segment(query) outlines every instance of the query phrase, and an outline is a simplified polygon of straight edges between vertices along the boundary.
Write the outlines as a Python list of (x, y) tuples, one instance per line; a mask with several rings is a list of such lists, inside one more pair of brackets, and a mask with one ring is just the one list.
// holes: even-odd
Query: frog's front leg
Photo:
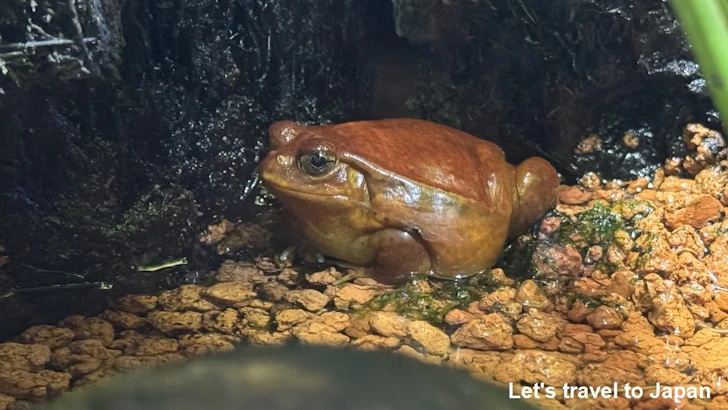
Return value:
[(296, 219), (287, 214), (283, 218), (284, 223), (279, 226), (279, 236), (286, 239), (282, 245), (286, 245), (286, 247), (277, 257), (278, 261), (286, 266), (291, 266), (295, 260), (306, 263), (317, 263), (321, 264), (325, 262), (325, 258), (307, 238), (301, 225)]
[(406, 280), (413, 274), (428, 273), (432, 267), (429, 253), (423, 243), (409, 233), (395, 229), (386, 229), (375, 233), (373, 239), (379, 245), (375, 260), (372, 265), (374, 278), (381, 283), (388, 284), (400, 283)]

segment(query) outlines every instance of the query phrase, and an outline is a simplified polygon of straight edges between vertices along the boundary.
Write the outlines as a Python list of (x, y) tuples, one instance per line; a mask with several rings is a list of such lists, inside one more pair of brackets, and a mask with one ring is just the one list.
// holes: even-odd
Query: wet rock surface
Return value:
[[(366, 115), (371, 85), (370, 35), (380, 27), (365, 3), (349, 0), (326, 0), (304, 5), (284, 1), (246, 0), (145, 5), (137, 1), (113, 0), (82, 3), (4, 1), (0, 25), (0, 199), (1, 264), (11, 261), (0, 273), (1, 339), (6, 339), (31, 324), (55, 322), (71, 313), (99, 314), (112, 288), (113, 296), (195, 283), (224, 258), (266, 248), (273, 232), (255, 221), (256, 201), (268, 204), (271, 198), (255, 186), (253, 171), (266, 146), (266, 129), (273, 121), (285, 118), (308, 123), (342, 122)], [(156, 267), (187, 256), (174, 274), (140, 274)], [(201, 232), (222, 213), (234, 220), (245, 216), (246, 222), (215, 223), (209, 232)], [(60, 285), (60, 292), (25, 293), (21, 290)], [(195, 243), (199, 234), (210, 249), (202, 252)]]
[[(695, 178), (667, 176), (662, 168), (645, 183), (597, 181), (584, 177), (578, 193), (563, 200), (530, 233), (522, 235), (505, 251), (500, 265), (489, 273), (456, 282), (416, 278), (401, 286), (386, 286), (366, 277), (335, 285), (349, 270), (343, 267), (278, 264), (270, 256), (224, 262), (211, 284), (187, 285), (153, 295), (131, 294), (118, 298), (99, 317), (69, 316), (55, 325), (33, 326), (0, 347), (0, 407), (6, 408), (49, 399), (68, 389), (94, 384), (119, 372), (184, 360), (207, 353), (234, 350), (237, 343), (256, 345), (277, 345), (292, 342), (312, 345), (347, 346), (364, 351), (381, 350), (412, 357), (429, 364), (465, 368), (475, 377), (506, 385), (512, 383), (518, 393), (538, 382), (560, 389), (563, 384), (593, 386), (629, 383), (649, 391), (657, 385), (708, 387), (711, 399), (679, 399), (686, 409), (727, 409), (725, 384), (728, 343), (728, 244), (722, 192), (728, 181), (728, 168), (703, 156), (700, 162), (708, 168), (694, 171)], [(544, 408), (648, 409), (673, 408), (664, 397), (577, 399), (559, 394), (552, 399), (535, 401)]]
[[(724, 148), (723, 140), (696, 126), (681, 136), (686, 121), (714, 121), (705, 98), (705, 85), (665, 2), (649, 0), (637, 3), (618, 0), (558, 2), (527, 0), (516, 2), (483, 2), (432, 0), (394, 0), (396, 32), (415, 44), (426, 44), (434, 56), (418, 67), (417, 80), (410, 80), (417, 89), (417, 96), (409, 104), (415, 113), (474, 132), (484, 130), (504, 142), (522, 134), (556, 158), (561, 157), (565, 169), (579, 168), (579, 178), (585, 171), (600, 171), (604, 177), (628, 180), (649, 176), (666, 158), (677, 157), (694, 174)], [(594, 193), (571, 191), (564, 201), (570, 203)], [(516, 156), (529, 153), (528, 142), (524, 142), (508, 154)], [(528, 89), (513, 93), (511, 86), (520, 87), (519, 79), (528, 79)], [(685, 157), (682, 136), (695, 154)], [(526, 42), (509, 30), (514, 29), (526, 34)], [(661, 103), (673, 99), (681, 101), (678, 105)]]
[[(241, 347), (233, 351), (191, 360), (187, 362), (122, 376), (96, 388), (74, 392), (39, 408), (50, 410), (118, 410), (132, 408), (139, 410), (169, 410), (177, 408), (232, 410), (243, 408), (263, 408), (269, 410), (299, 409), (334, 410), (353, 408), (380, 408), (450, 410), (455, 402), (462, 408), (494, 408), (506, 410), (536, 410), (534, 406), (524, 401), (509, 400), (506, 388), (472, 379), (464, 370), (426, 364), (408, 357), (422, 354), (403, 346), (396, 355), (380, 351), (366, 351), (306, 345), (290, 346), (264, 348)], [(164, 388), (158, 385), (160, 380), (164, 380)], [(4, 397), (0, 395), (0, 403), (4, 403)]]

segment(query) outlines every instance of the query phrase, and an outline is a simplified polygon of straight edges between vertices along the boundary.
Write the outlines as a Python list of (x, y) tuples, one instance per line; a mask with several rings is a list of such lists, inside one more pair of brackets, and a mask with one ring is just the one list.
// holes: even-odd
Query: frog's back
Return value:
[(340, 150), (386, 172), (466, 198), (481, 201), (492, 197), (492, 193), (487, 191), (498, 188), (493, 186), (507, 167), (503, 150), (492, 142), (480, 139), (451, 127), (418, 119), (401, 118), (384, 120), (352, 122), (330, 126), (311, 127), (306, 130), (314, 135), (321, 134), (328, 140), (334, 142)]

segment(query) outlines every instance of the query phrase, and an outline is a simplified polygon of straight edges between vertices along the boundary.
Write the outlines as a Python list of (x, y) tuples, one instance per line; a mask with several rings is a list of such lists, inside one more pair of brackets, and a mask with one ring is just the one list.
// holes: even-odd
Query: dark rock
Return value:
[[(393, 0), (397, 33), (432, 51), (421, 59), (417, 71), (417, 93), (407, 102), (416, 115), (448, 124), (502, 144), (514, 161), (540, 152), (559, 164), (562, 172), (574, 172), (577, 176), (594, 170), (604, 177), (628, 179), (648, 174), (667, 157), (683, 153), (684, 145), (680, 140), (683, 127), (692, 120), (719, 125), (694, 60), (666, 1), (650, 0), (637, 3), (626, 0), (541, 1)], [(588, 155), (573, 157), (579, 141), (591, 134), (599, 135), (604, 143), (603, 149)], [(629, 141), (639, 141), (637, 148), (622, 141), (629, 132)]]
[[(106, 293), (136, 292), (203, 280), (200, 275), (220, 262), (214, 252), (200, 248), (198, 238), (205, 226), (222, 214), (229, 218), (247, 218), (259, 208), (253, 204), (258, 190), (252, 173), (266, 144), (266, 129), (271, 122), (283, 118), (306, 122), (342, 121), (358, 117), (368, 105), (368, 48), (362, 44), (373, 24), (361, 2), (353, 0), (327, 0), (310, 3), (259, 0), (159, 2), (132, 0), (74, 2), (86, 47), (70, 44), (78, 35), (66, 2), (10, 2), (0, 15), (0, 240), (10, 261), (0, 270), (0, 340), (31, 324), (53, 322), (72, 312), (95, 314), (103, 310)], [(155, 266), (187, 256), (187, 264), (168, 269), (139, 274), (138, 266)], [(59, 45), (41, 45), (49, 36), (60, 41)]]

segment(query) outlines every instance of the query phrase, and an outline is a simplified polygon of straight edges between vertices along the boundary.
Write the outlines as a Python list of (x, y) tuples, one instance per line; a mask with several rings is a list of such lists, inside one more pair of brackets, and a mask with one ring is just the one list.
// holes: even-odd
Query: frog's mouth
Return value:
[(287, 195), (304, 199), (323, 198), (330, 199), (347, 201), (351, 201), (351, 198), (345, 195), (335, 194), (330, 194), (307, 191), (292, 189), (288, 187), (284, 187), (280, 185), (274, 184), (269, 184), (271, 185), (266, 187), (275, 195), (276, 195), (275, 191), (285, 192)]
[[(296, 189), (286, 182), (274, 177), (262, 171), (259, 175), (262, 182), (266, 189), (278, 197), (285, 195), (297, 197), (304, 199), (309, 198), (309, 199), (320, 198), (350, 200), (348, 196), (339, 194), (318, 192), (310, 190)], [(280, 192), (284, 195), (279, 195)]]
[(294, 200), (306, 203), (319, 204), (323, 206), (327, 203), (332, 206), (333, 201), (340, 206), (348, 207), (353, 206), (358, 206), (364, 208), (371, 208), (371, 204), (366, 201), (355, 199), (346, 195), (331, 193), (324, 193), (300, 190), (277, 184), (271, 181), (265, 181), (264, 184), (269, 191), (285, 205), (286, 198), (290, 198)]

